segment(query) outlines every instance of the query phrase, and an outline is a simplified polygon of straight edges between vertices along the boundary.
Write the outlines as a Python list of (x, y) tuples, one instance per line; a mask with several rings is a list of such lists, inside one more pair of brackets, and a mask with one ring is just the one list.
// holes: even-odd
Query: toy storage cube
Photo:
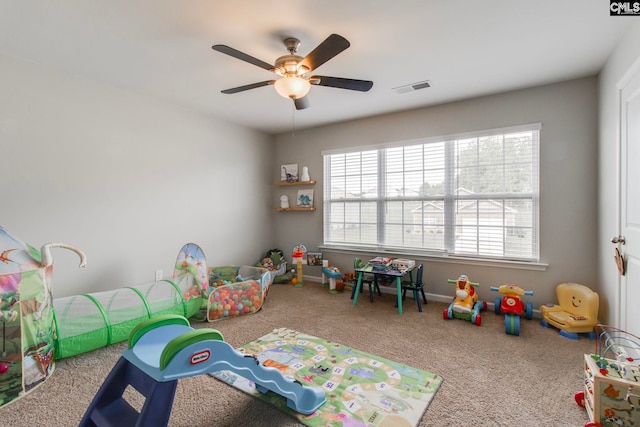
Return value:
[(613, 366), (621, 367), (620, 363), (614, 360), (605, 359), (609, 365), (607, 369), (601, 369), (591, 355), (585, 353), (584, 357), (585, 391), (584, 404), (591, 420), (600, 423), (603, 427), (614, 426), (640, 426), (640, 366), (633, 364), (626, 364), (626, 372)]

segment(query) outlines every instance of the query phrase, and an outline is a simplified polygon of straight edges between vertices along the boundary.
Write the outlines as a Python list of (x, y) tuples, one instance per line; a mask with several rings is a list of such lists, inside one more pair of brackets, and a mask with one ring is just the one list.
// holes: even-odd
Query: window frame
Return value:
[[(322, 151), (324, 167), (323, 242), (321, 248), (336, 251), (390, 253), (415, 256), (471, 260), (504, 263), (512, 263), (520, 265), (541, 266), (545, 268), (546, 264), (540, 263), (540, 228), (539, 224), (540, 202), (540, 151), (542, 123), (530, 123), (529, 124), (462, 133), (379, 144)], [(531, 157), (531, 193), (506, 192), (502, 193), (459, 195), (451, 188), (446, 189), (444, 195), (407, 197), (404, 193), (402, 197), (389, 197), (386, 188), (388, 173), (385, 169), (385, 158), (380, 153), (387, 154), (390, 149), (441, 143), (446, 147), (445, 152), (451, 152), (450, 148), (462, 140), (485, 138), (498, 135), (502, 137), (522, 132), (533, 132), (533, 141)], [(453, 233), (458, 226), (455, 219), (456, 211), (452, 206), (458, 201), (467, 200), (475, 200), (478, 204), (483, 200), (496, 200), (511, 202), (517, 199), (525, 199), (531, 202), (531, 256), (493, 255), (474, 253), (456, 252)], [(446, 244), (444, 249), (410, 247), (379, 244), (388, 226), (384, 223), (385, 209), (393, 202), (418, 201), (424, 203), (430, 201), (440, 201), (447, 205), (445, 209), (445, 235)], [(333, 155), (361, 155), (368, 152), (374, 152), (378, 154), (377, 196), (366, 198), (331, 198), (331, 166), (329, 162)], [(342, 243), (329, 239), (331, 219), (331, 209), (338, 204), (375, 202), (377, 207), (376, 241), (355, 243), (351, 242)], [(455, 155), (448, 153), (444, 161), (445, 173), (455, 177)], [(495, 229), (502, 231), (503, 243), (510, 230), (516, 233), (516, 226), (508, 226), (504, 223)], [(449, 178), (448, 185), (454, 182)], [(483, 228), (476, 224), (477, 229)], [(403, 216), (405, 211), (401, 210)]]

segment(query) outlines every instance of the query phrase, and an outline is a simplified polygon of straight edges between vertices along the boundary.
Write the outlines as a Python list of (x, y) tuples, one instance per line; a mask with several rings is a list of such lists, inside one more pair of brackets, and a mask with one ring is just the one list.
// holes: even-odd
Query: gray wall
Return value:
[(613, 260), (614, 247), (610, 242), (611, 238), (619, 233), (617, 226), (619, 216), (617, 198), (618, 191), (617, 184), (618, 173), (617, 168), (618, 114), (619, 109), (618, 90), (616, 86), (630, 68), (640, 60), (640, 22), (632, 27), (610, 57), (599, 78), (599, 113), (599, 174), (599, 183), (598, 187), (599, 201), (598, 211), (599, 215), (599, 231), (596, 244), (599, 250), (599, 270), (598, 279), (601, 291), (600, 308), (600, 321), (610, 325), (619, 325), (619, 276)]
[[(169, 277), (178, 248), (189, 240), (202, 245), (212, 265), (252, 262), (271, 246), (288, 251), (299, 241), (314, 251), (322, 242), (322, 165), (321, 150), (461, 132), (538, 121), (543, 123), (541, 157), (541, 261), (550, 264), (546, 272), (451, 263), (424, 258), (429, 292), (450, 297), (452, 291), (445, 281), (464, 272), (481, 283), (480, 297), (491, 300), (496, 296), (487, 287), (512, 281), (535, 291), (536, 304), (555, 300), (554, 285), (570, 279), (595, 287), (601, 294), (601, 321), (615, 325), (618, 293), (617, 271), (612, 261), (610, 238), (617, 233), (615, 142), (617, 135), (616, 83), (640, 56), (640, 24), (634, 25), (608, 61), (598, 80), (589, 78), (314, 129), (279, 135), (273, 147), (270, 137), (119, 89), (101, 85), (0, 55), (0, 150), (3, 168), (0, 183), (0, 224), (34, 246), (61, 240), (81, 247), (90, 258), (87, 270), (77, 270), (77, 259), (64, 251), (55, 251), (54, 297), (149, 282), (157, 268)], [(294, 197), (297, 187), (285, 189), (271, 185), (279, 180), (279, 165), (287, 163), (309, 166), (319, 209), (314, 212), (273, 212), (282, 193)], [(327, 259), (349, 272), (354, 254), (326, 252)], [(307, 267), (305, 274), (319, 276), (317, 267)]]
[[(394, 114), (296, 132), (293, 140), (290, 133), (279, 135), (276, 140), (276, 156), (272, 176), (274, 181), (279, 180), (278, 169), (279, 164), (296, 163), (309, 166), (312, 179), (319, 180), (315, 186), (317, 211), (313, 212), (274, 212), (276, 245), (287, 252), (297, 243), (304, 243), (309, 250), (316, 250), (322, 243), (322, 150), (346, 146), (357, 146), (488, 129), (542, 121), (540, 160), (540, 261), (549, 265), (545, 271), (533, 271), (519, 266), (488, 264), (453, 263), (443, 259), (414, 257), (417, 261), (425, 263), (425, 280), (428, 292), (450, 298), (454, 291), (446, 280), (464, 273), (481, 284), (479, 292), (482, 299), (493, 301), (498, 294), (489, 290), (490, 286), (514, 283), (534, 292), (533, 302), (536, 308), (543, 303), (556, 301), (555, 286), (566, 281), (574, 281), (597, 289), (596, 243), (594, 239), (597, 227), (597, 142), (598, 94), (596, 76), (554, 84)], [(344, 271), (352, 271), (354, 254), (326, 251), (324, 257)], [(281, 193), (295, 196), (295, 189), (274, 188), (272, 203), (277, 207)], [(319, 276), (318, 267), (307, 267), (304, 275)]]
[(176, 256), (184, 243), (193, 242), (202, 246), (211, 265), (253, 263), (273, 242), (271, 227), (271, 166), (273, 162), (271, 137), (126, 91), (89, 82), (70, 75), (61, 75), (36, 65), (0, 56), (0, 151), (1, 155), (0, 206), (0, 225), (36, 248), (47, 242), (64, 242), (78, 246), (88, 257), (88, 268), (79, 271), (76, 255), (60, 249), (54, 251), (54, 297), (152, 282), (156, 268), (164, 270), (165, 277), (171, 277)]

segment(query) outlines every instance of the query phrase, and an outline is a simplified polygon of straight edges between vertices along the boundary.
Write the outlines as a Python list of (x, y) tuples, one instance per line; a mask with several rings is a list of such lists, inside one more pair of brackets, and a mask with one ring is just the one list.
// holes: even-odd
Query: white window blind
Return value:
[(422, 252), (515, 260), (538, 261), (538, 156), (540, 123), (509, 128), (392, 144), (353, 151), (324, 153), (324, 245), (359, 249)]

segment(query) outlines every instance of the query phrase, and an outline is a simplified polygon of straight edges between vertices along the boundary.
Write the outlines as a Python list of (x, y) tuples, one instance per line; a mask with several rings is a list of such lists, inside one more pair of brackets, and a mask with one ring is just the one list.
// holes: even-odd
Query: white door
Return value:
[(620, 294), (621, 298), (620, 327), (624, 330), (640, 337), (640, 70), (636, 69), (635, 75), (621, 88), (620, 121), (620, 233), (618, 247), (626, 262), (626, 274), (620, 277)]

